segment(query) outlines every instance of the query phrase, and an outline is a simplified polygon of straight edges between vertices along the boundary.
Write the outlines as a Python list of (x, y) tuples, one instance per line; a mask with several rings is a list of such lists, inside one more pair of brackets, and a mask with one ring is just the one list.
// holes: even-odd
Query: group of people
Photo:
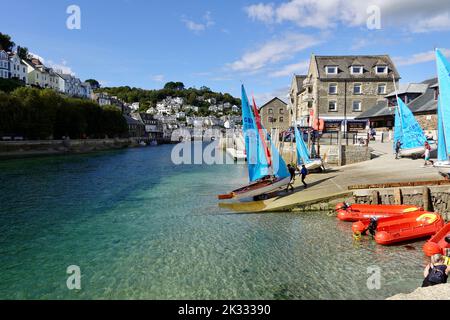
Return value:
[(301, 180), (303, 184), (305, 189), (309, 187), (308, 186), (305, 180), (307, 176), (309, 173), (305, 165), (302, 165), (301, 169), (297, 167), (299, 166), (288, 164), (288, 168), (291, 178), (291, 180), (287, 187), (286, 191), (288, 192), (290, 190), (294, 191), (295, 189), (293, 185), (295, 181), (296, 177), (296, 174), (297, 170), (300, 171)]

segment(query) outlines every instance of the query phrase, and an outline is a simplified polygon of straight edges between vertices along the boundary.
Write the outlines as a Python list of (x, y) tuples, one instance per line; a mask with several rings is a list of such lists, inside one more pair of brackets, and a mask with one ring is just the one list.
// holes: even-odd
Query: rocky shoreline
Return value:
[(425, 288), (417, 288), (414, 292), (407, 294), (399, 294), (389, 298), (386, 300), (450, 300), (450, 284), (444, 284)]

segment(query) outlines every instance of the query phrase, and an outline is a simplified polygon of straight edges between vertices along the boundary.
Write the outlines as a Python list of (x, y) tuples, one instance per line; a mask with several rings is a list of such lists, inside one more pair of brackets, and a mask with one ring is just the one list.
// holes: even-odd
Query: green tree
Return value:
[(15, 46), (15, 43), (12, 41), (10, 36), (6, 34), (4, 34), (0, 32), (0, 50), (4, 50), (7, 52), (11, 52)]
[(23, 60), (29, 59), (30, 56), (28, 48), (19, 46), (17, 48), (17, 53), (19, 57)]
[(100, 83), (97, 80), (93, 79), (89, 79), (84, 82), (86, 82), (90, 84), (92, 89), (95, 90), (100, 89), (101, 87)]

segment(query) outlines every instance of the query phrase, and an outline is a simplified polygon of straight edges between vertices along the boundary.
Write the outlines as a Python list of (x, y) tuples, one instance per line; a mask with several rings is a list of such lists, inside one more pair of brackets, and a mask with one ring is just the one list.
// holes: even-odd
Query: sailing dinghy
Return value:
[[(394, 146), (394, 150), (398, 140), (402, 143), (399, 155), (402, 157), (419, 157), (423, 155), (425, 151), (424, 145), (427, 139), (421, 127), (411, 111), (403, 101), (397, 95), (397, 106), (395, 110)], [(435, 147), (433, 144), (431, 148)]]
[(450, 145), (448, 140), (450, 137), (450, 110), (449, 106), (450, 100), (450, 64), (440, 50), (436, 48), (436, 57), (439, 85), (438, 110), (438, 161), (434, 163), (434, 167), (438, 168), (441, 173), (445, 175), (448, 175), (450, 171)]
[[(230, 199), (256, 198), (261, 199), (267, 198), (266, 195), (279, 189), (284, 188), (290, 183), (290, 175), (287, 169), (286, 164), (271, 140), (262, 124), (256, 105), (253, 99), (253, 111), (250, 106), (244, 86), (242, 86), (242, 107), (243, 129), (247, 159), (247, 164), (250, 184), (239, 189), (235, 190), (228, 194), (218, 196), (219, 200)], [(270, 150), (267, 144), (266, 139), (270, 144)]]
[(305, 165), (305, 166), (308, 170), (312, 170), (320, 168), (323, 168), (323, 164), (322, 159), (311, 159), (310, 154), (304, 140), (299, 131), (297, 127), (295, 127), (296, 151), (297, 149), (297, 163), (300, 165)]

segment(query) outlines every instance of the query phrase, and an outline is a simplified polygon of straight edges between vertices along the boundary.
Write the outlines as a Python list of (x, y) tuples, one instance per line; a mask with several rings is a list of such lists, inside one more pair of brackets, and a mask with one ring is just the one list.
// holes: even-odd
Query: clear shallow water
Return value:
[[(246, 182), (246, 169), (244, 165), (204, 166), (173, 166), (170, 161), (171, 145), (154, 148), (133, 149), (89, 155), (19, 160), (0, 162), (0, 298), (5, 299), (279, 299), (382, 299), (403, 291), (410, 291), (421, 285), (421, 274), (425, 261), (421, 249), (423, 242), (411, 244), (416, 250), (408, 250), (403, 246), (385, 248), (367, 240), (357, 244), (352, 241), (350, 226), (324, 214), (233, 214), (218, 208), (216, 196)], [(82, 276), (82, 291), (69, 291), (66, 286), (68, 265), (80, 265)], [(368, 266), (379, 266), (382, 272), (381, 290), (367, 290)]]

